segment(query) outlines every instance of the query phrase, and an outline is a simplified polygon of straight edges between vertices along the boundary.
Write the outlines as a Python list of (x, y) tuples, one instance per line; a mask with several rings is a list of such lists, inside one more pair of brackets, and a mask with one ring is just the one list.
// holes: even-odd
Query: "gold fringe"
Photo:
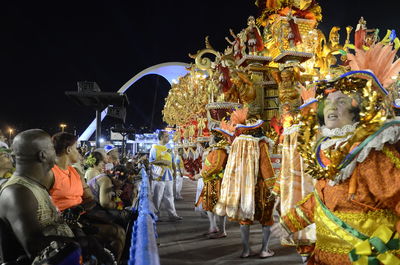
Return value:
[(289, 219), (293, 225), (294, 225), (297, 230), (302, 230), (304, 228), (291, 212), (288, 212), (286, 215)]

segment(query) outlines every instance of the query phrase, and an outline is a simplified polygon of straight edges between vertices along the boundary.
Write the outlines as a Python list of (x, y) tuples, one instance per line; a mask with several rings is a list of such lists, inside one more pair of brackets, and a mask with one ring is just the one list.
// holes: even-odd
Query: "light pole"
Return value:
[(63, 124), (60, 124), (61, 131), (64, 132), (64, 130), (67, 126), (68, 125), (61, 123)]
[(11, 141), (12, 135), (14, 130), (11, 128), (8, 129), (9, 135), (9, 142), (11, 146), (12, 141), (12, 139)]

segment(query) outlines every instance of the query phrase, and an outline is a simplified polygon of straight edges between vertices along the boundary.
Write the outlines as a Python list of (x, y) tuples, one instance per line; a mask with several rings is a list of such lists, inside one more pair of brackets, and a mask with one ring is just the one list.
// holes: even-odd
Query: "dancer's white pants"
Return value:
[(178, 198), (182, 198), (181, 193), (182, 188), (183, 184), (183, 177), (178, 174), (177, 175), (175, 179), (176, 187), (176, 191), (175, 198), (180, 199)]
[(174, 203), (173, 190), (173, 184), (174, 184), (173, 180), (169, 181), (161, 181), (153, 180), (152, 185), (152, 190), (154, 206), (156, 211), (156, 214), (159, 215), (160, 211), (161, 203), (163, 202), (165, 209), (170, 217), (175, 216), (177, 216)]

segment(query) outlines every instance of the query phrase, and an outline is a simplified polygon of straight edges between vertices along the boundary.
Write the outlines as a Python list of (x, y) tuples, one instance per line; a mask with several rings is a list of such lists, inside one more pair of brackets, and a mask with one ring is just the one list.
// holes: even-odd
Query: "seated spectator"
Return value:
[(3, 183), (4, 184), (7, 180), (7, 179), (11, 177), (13, 170), (13, 166), (12, 162), (11, 153), (10, 155), (11, 150), (4, 147), (0, 147), (0, 189)]
[(127, 161), (126, 166), (128, 177), (126, 183), (129, 184), (129, 188), (127, 184), (127, 186), (126, 188), (132, 189), (131, 194), (131, 195), (132, 200), (130, 204), (131, 206), (136, 199), (137, 199), (139, 188), (141, 181), (141, 175), (138, 167), (132, 162), (128, 162)]
[(84, 180), (85, 173), (84, 162), (84, 152), (82, 148), (83, 147), (78, 147), (80, 148), (77, 148), (79, 155), (78, 161), (72, 165), (75, 169), (80, 175), (82, 180)]
[(48, 191), (54, 180), (49, 172), (55, 162), (55, 151), (49, 135), (44, 131), (37, 129), (21, 132), (15, 137), (12, 147), (16, 162), (16, 171), (0, 191), (0, 218), (1, 234), (0, 238), (3, 258), (0, 254), (0, 262), (12, 262), (19, 258), (21, 253), (19, 247), (31, 260), (36, 256), (53, 241), (60, 243), (73, 243), (75, 239), (82, 249), (84, 257), (90, 259), (95, 256), (100, 264), (113, 264), (114, 260), (110, 256), (98, 242), (96, 238), (83, 236), (73, 238), (74, 235), (48, 196)]
[(112, 170), (115, 166), (120, 164), (118, 148), (113, 146), (114, 145), (106, 145), (104, 146), (104, 150), (106, 153), (106, 157), (107, 163), (105, 166), (106, 171), (108, 171)]
[[(48, 191), (52, 181), (49, 172), (55, 162), (55, 152), (49, 135), (43, 131), (38, 129), (23, 131), (15, 137), (12, 147), (16, 160), (16, 170), (13, 175), (1, 189), (0, 198), (0, 220), (4, 230), (5, 229), (13, 232), (16, 238), (25, 251), (28, 257), (32, 259), (36, 256), (53, 241), (71, 241), (74, 235), (68, 225), (63, 221), (48, 195)], [(17, 250), (16, 248), (10, 251), (4, 251), (3, 261), (12, 261), (17, 257), (12, 257)], [(7, 245), (11, 244), (9, 237)], [(6, 240), (2, 237), (2, 241)]]
[(124, 208), (132, 205), (132, 197), (133, 185), (129, 185), (127, 182), (128, 175), (125, 166), (119, 165), (115, 167), (113, 172), (108, 174), (101, 174), (97, 176), (88, 182), (89, 187), (90, 187), (95, 198), (99, 203), (104, 208), (108, 209), (109, 213), (115, 217), (115, 222), (120, 224), (126, 227), (130, 220), (131, 215), (131, 211), (125, 211)]
[(134, 163), (132, 161), (128, 161), (125, 165), (129, 176), (133, 176), (137, 174), (138, 174), (137, 170)]
[(150, 168), (149, 159), (148, 160), (148, 155), (144, 153), (145, 154), (141, 154), (138, 160), (138, 165), (139, 169), (144, 168), (146, 172), (148, 172)]
[(95, 177), (103, 173), (104, 169), (105, 162), (105, 158), (100, 152), (94, 151), (86, 158), (86, 162), (85, 163), (88, 168), (85, 174), (85, 178), (87, 182), (88, 182)]
[(104, 214), (97, 206), (96, 201), (94, 200), (89, 188), (85, 189), (86, 184), (76, 170), (71, 166), (79, 160), (79, 154), (76, 147), (77, 137), (69, 133), (63, 132), (54, 135), (52, 138), (57, 157), (56, 158), (56, 163), (52, 169), (54, 176), (54, 182), (50, 190), (50, 194), (55, 205), (62, 211), (75, 212), (85, 213), (86, 218), (92, 217), (92, 222), (94, 217), (102, 217), (102, 223), (93, 223), (99, 230), (96, 236), (112, 250), (118, 261), (121, 256), (125, 240), (125, 232), (123, 228), (116, 224), (112, 224), (112, 220), (106, 220), (109, 216)]
[(114, 167), (114, 170), (113, 183), (116, 190), (117, 195), (119, 194), (118, 198), (119, 197), (122, 201), (123, 205), (124, 208), (132, 206), (133, 196), (133, 183), (134, 181), (129, 172), (127, 167), (121, 165)]

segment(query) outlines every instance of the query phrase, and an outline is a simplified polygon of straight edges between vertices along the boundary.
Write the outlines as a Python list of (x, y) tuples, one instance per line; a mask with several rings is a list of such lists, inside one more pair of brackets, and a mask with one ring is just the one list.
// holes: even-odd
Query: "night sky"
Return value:
[[(253, 0), (227, 1), (220, 0), (188, 1), (177, 0), (163, 1), (55, 1), (46, 4), (42, 1), (3, 1), (1, 6), (0, 25), (1, 34), (0, 49), (1, 80), (0, 129), (14, 128), (19, 131), (30, 128), (41, 128), (51, 133), (58, 131), (60, 122), (66, 123), (69, 131), (81, 134), (94, 117), (94, 111), (76, 105), (65, 96), (63, 92), (77, 90), (76, 81), (96, 81), (103, 91), (116, 91), (127, 81), (139, 72), (153, 65), (166, 62), (192, 62), (187, 54), (204, 48), (204, 37), (209, 35), (211, 43), (217, 50), (223, 51), (227, 44), (223, 38), (229, 35), (229, 27), (237, 32), (246, 26), (246, 20), (249, 15), (258, 16), (258, 10)], [(344, 27), (348, 25), (355, 27), (361, 15), (366, 19), (368, 28), (380, 28), (382, 38), (387, 28), (399, 30), (398, 11), (393, 5), (394, 1), (385, 0), (379, 1), (323, 0), (319, 2), (323, 9), (323, 21), (319, 26), (326, 34), (333, 25), (342, 27), (341, 36), (342, 43), (346, 35)], [(168, 82), (158, 76), (147, 76), (133, 85), (127, 92), (130, 102), (126, 125), (138, 128), (144, 126), (158, 128), (165, 126), (162, 122), (161, 112), (169, 87)], [(115, 121), (107, 119), (103, 127), (111, 126)]]

